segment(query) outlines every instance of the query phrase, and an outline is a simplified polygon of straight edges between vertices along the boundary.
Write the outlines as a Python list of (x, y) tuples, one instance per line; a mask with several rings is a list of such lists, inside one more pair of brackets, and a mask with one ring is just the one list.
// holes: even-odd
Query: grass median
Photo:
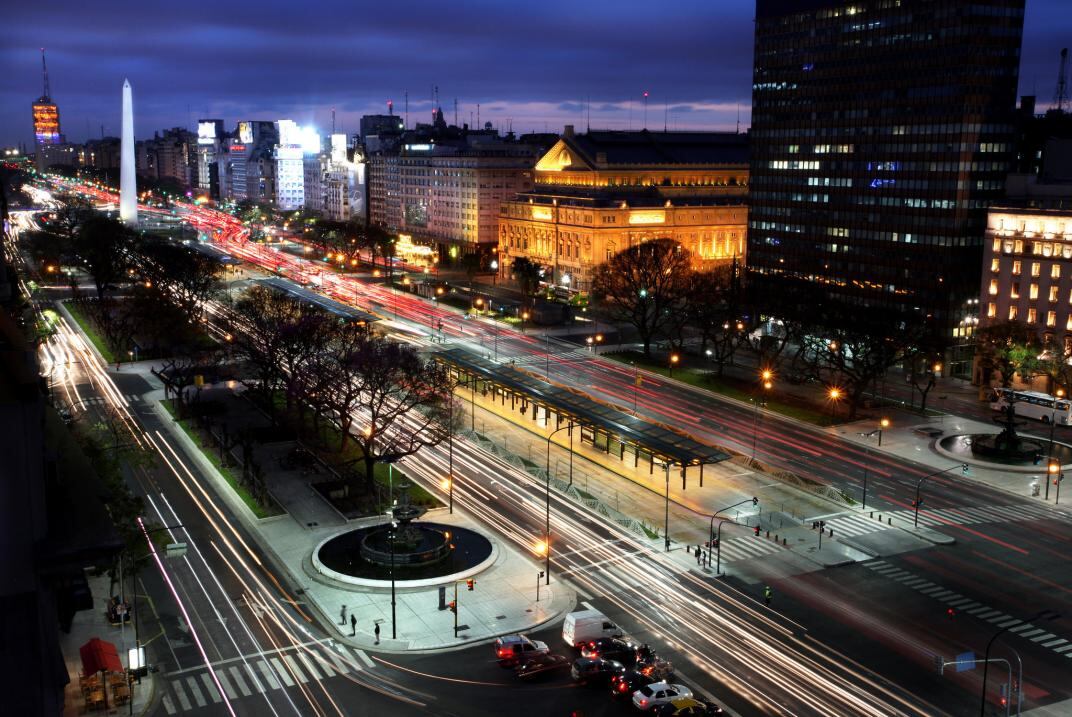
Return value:
[(283, 511), (273, 502), (268, 506), (262, 506), (256, 499), (241, 483), (231, 467), (223, 465), (215, 448), (204, 440), (200, 432), (187, 425), (188, 419), (180, 419), (170, 400), (164, 400), (162, 404), (175, 421), (186, 434), (199, 448), (203, 454), (213, 465), (224, 478), (231, 488), (254, 514), (258, 518), (266, 518), (281, 515)]
[(95, 321), (86, 314), (82, 306), (76, 301), (65, 301), (64, 306), (78, 324), (84, 334), (92, 343), (107, 363), (115, 363), (117, 359), (98, 330)]

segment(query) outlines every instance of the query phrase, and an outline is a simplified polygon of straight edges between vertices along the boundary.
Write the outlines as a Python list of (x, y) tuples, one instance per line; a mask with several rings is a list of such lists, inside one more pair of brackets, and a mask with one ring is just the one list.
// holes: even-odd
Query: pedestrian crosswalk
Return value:
[[(923, 527), (938, 528), (952, 524), (963, 525), (1055, 519), (1063, 515), (1046, 506), (1024, 503), (1012, 505), (979, 506), (933, 509), (922, 508), (919, 513), (918, 524)], [(871, 511), (867, 514), (847, 514), (824, 519), (827, 528), (834, 530), (834, 536), (857, 536), (913, 524), (915, 519), (914, 510), (896, 510), (892, 511)], [(886, 521), (892, 518), (892, 524)]]
[(220, 703), (226, 698), (232, 700), (324, 680), (338, 675), (353, 674), (373, 667), (374, 663), (365, 652), (336, 643), (320, 642), (280, 651), (271, 651), (213, 663), (211, 672), (204, 668), (187, 670), (166, 675), (161, 701), (166, 713), (170, 715)]
[[(101, 396), (90, 396), (82, 399), (76, 402), (76, 406), (83, 408), (89, 406), (102, 405), (112, 403), (109, 398)], [(143, 400), (141, 395), (129, 394), (122, 397), (129, 403), (138, 402)]]
[(784, 549), (780, 544), (770, 539), (759, 537), (750, 538), (736, 538), (730, 539), (722, 538), (721, 543), (721, 562), (725, 564), (743, 560), (766, 556)]
[(878, 574), (924, 595), (940, 601), (948, 605), (950, 610), (971, 615), (1050, 650), (1060, 656), (1072, 659), (1072, 642), (1001, 611), (980, 603), (881, 559), (874, 559), (861, 564)]

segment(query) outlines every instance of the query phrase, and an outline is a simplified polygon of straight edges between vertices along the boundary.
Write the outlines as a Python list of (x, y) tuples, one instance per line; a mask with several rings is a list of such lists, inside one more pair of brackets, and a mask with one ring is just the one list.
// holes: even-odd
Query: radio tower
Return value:
[[(1067, 74), (1068, 56), (1068, 48), (1063, 48), (1060, 53), (1060, 57), (1059, 72), (1054, 97), (1054, 105), (1059, 112), (1063, 112), (1065, 104), (1068, 100)], [(47, 89), (47, 72), (46, 74), (46, 91)]]
[(45, 55), (45, 48), (41, 48), (41, 54), (43, 74), (43, 99), (50, 100), (50, 86)]

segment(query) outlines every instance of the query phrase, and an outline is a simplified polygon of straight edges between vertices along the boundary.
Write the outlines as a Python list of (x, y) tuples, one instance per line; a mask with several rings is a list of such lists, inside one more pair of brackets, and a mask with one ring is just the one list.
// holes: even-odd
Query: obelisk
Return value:
[(132, 90), (129, 81), (125, 79), (122, 92), (122, 120), (121, 153), (120, 201), (119, 205), (120, 219), (125, 223), (131, 225), (137, 224), (137, 194), (132, 100)]

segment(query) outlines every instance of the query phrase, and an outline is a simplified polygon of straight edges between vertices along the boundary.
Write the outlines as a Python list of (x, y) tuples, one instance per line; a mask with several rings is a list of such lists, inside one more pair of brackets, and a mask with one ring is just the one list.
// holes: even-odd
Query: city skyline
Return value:
[[(440, 10), (428, 2), (411, 3), (404, 13), (345, 15), (343, 6), (320, 2), (321, 12), (303, 12), (299, 23), (280, 23), (286, 8), (267, 6), (259, 16), (228, 22), (180, 16), (147, 5), (129, 8), (139, 27), (167, 27), (167, 32), (130, 37), (128, 29), (108, 20), (123, 2), (86, 18), (68, 2), (11, 10), (12, 42), (0, 53), (5, 69), (0, 98), (7, 109), (0, 118), (0, 143), (29, 143), (33, 133), (24, 108), (41, 93), (40, 46), (47, 46), (53, 97), (63, 113), (65, 134), (71, 142), (119, 133), (119, 94), (114, 88), (127, 74), (140, 89), (136, 134), (142, 138), (170, 125), (193, 128), (199, 117), (223, 117), (229, 126), (238, 120), (291, 118), (329, 133), (333, 107), (338, 131), (354, 133), (361, 114), (385, 113), (390, 99), (397, 115), (405, 116), (408, 91), (409, 123), (430, 120), (436, 86), (446, 120), (462, 123), (484, 122), (505, 130), (558, 132), (566, 123), (611, 129), (731, 129), (750, 126), (752, 43), (752, 3), (739, 1), (726, 8), (693, 2), (613, 14), (613, 25), (606, 22), (609, 6), (594, 4), (579, 9), (552, 2), (532, 11), (490, 4), (418, 24), (407, 18), (429, 18)], [(1070, 44), (1059, 0), (1034, 0), (1027, 5), (1019, 94), (1036, 94), (1043, 109), (1053, 96), (1060, 48)], [(637, 41), (655, 28), (654, 40)]]

